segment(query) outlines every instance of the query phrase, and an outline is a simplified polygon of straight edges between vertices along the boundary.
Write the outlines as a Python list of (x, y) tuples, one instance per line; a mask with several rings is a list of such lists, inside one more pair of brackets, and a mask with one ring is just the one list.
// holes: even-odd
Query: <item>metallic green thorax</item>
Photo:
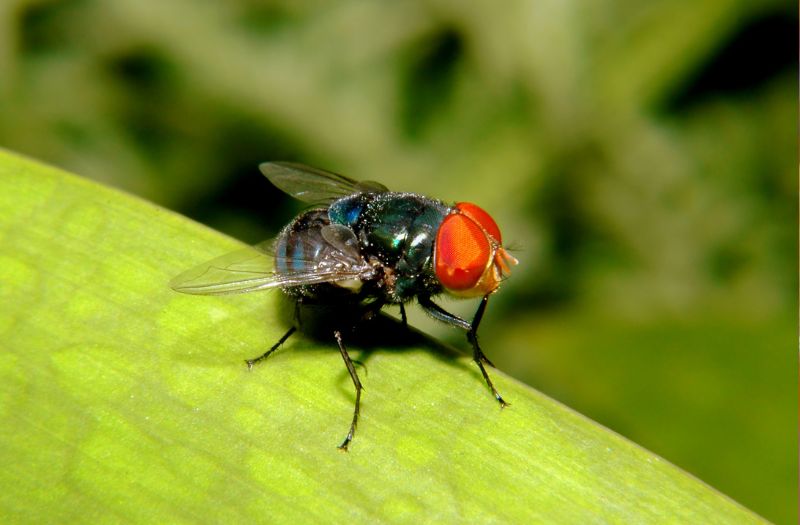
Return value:
[(450, 207), (440, 201), (410, 193), (362, 193), (343, 198), (332, 203), (328, 211), (331, 222), (347, 226), (355, 232), (362, 252), (366, 257), (375, 256), (383, 266), (394, 271), (394, 286), (390, 293), (392, 302), (403, 302), (421, 293), (431, 295), (442, 291), (433, 271), (433, 250), (436, 234)]

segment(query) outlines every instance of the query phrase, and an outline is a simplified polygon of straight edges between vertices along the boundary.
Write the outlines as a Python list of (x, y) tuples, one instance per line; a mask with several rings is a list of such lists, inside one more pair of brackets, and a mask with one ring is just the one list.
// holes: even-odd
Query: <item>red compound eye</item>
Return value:
[(486, 211), (474, 204), (466, 202), (461, 202), (456, 204), (455, 208), (481, 226), (498, 244), (502, 244), (502, 240), (500, 231), (496, 223)]
[[(479, 285), (481, 279), (493, 256), (494, 250), (484, 230), (493, 235), (496, 231), (499, 240), (499, 231), (496, 225), (483, 210), (473, 205), (469, 205), (484, 216), (476, 215), (482, 219), (487, 218), (494, 230), (493, 232), (477, 221), (470, 215), (458, 213), (449, 214), (442, 223), (437, 234), (435, 248), (435, 268), (436, 276), (445, 288), (455, 291), (463, 291), (472, 289)], [(460, 210), (460, 205), (456, 206)]]
[(441, 224), (437, 233), (434, 255), (435, 273), (440, 283), (452, 293), (465, 297), (477, 296), (491, 293), (497, 289), (501, 280), (510, 273), (510, 266), (517, 263), (516, 259), (505, 251), (501, 245), (502, 239), (497, 223), (483, 209), (472, 203), (458, 202)]

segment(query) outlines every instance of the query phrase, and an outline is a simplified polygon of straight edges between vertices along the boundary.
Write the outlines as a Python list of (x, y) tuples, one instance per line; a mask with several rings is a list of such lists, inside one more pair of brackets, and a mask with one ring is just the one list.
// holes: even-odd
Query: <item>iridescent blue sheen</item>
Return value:
[(276, 261), (276, 272), (285, 274), (293, 272), (313, 271), (321, 257), (323, 251), (332, 249), (321, 236), (320, 227), (330, 223), (325, 210), (311, 210), (299, 216), (283, 230), (277, 239), (275, 247)]
[(355, 194), (338, 200), (330, 205), (328, 212), (331, 222), (345, 225), (351, 228), (357, 236), (362, 252), (376, 256), (384, 266), (393, 269), (395, 280), (391, 295), (394, 302), (406, 301), (421, 291), (436, 293), (440, 286), (434, 275), (432, 267), (433, 244), (439, 227), (451, 208), (442, 202), (416, 194), (406, 193), (384, 192)]

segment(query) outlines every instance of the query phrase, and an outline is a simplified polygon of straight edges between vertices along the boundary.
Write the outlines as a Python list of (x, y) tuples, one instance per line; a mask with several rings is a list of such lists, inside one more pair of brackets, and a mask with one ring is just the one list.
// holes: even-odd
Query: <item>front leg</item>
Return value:
[(466, 331), (467, 338), (473, 348), (473, 359), (478, 366), (488, 386), (503, 409), (508, 404), (502, 397), (494, 386), (483, 364), (495, 367), (482, 351), (478, 343), (477, 330), (488, 302), (489, 295), (487, 294), (482, 300), (475, 314), (471, 323), (455, 315), (448, 312), (433, 302), (430, 297), (420, 297), (419, 302), (422, 308), (431, 316), (452, 326), (460, 328)]

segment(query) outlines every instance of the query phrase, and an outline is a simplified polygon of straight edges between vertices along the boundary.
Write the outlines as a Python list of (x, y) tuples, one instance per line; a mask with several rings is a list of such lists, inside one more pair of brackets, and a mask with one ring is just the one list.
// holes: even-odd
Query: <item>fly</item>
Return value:
[[(406, 321), (404, 305), (414, 300), (432, 317), (464, 331), (473, 351), (473, 358), (491, 392), (502, 407), (508, 406), (493, 384), (484, 365), (494, 366), (479, 347), (477, 331), (489, 299), (518, 261), (503, 248), (500, 230), (489, 214), (475, 204), (462, 202), (452, 205), (414, 193), (391, 192), (382, 184), (371, 181), (356, 181), (341, 175), (294, 163), (261, 163), (260, 170), (277, 187), (289, 195), (315, 206), (295, 217), (273, 240), (217, 258), (174, 278), (169, 285), (178, 292), (200, 295), (223, 295), (279, 288), (296, 302), (293, 326), (263, 355), (246, 361), (249, 368), (268, 357), (298, 329), (300, 305), (305, 304), (354, 308), (358, 313), (357, 321), (374, 316), (386, 305), (399, 305), (404, 325)], [(352, 440), (358, 423), (362, 386), (343, 339), (343, 327), (336, 328), (332, 333), (355, 388), (356, 396), (352, 420), (347, 434), (339, 448), (346, 451)], [(432, 300), (442, 292), (462, 298), (482, 298), (471, 322), (448, 312)]]

